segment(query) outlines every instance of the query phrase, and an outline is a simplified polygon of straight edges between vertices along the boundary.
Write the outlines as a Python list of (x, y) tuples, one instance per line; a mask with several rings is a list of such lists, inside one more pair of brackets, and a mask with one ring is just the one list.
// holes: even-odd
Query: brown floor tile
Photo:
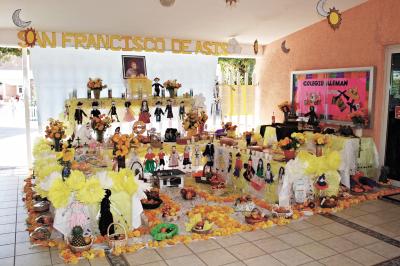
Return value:
[(249, 241), (253, 241), (266, 238), (271, 237), (271, 235), (262, 230), (256, 230), (254, 231), (253, 231), (241, 233), (239, 235), (245, 239)]
[(236, 257), (241, 260), (243, 260), (263, 255), (265, 254), (265, 252), (252, 243), (243, 243), (233, 246), (227, 247), (226, 249), (232, 254)]
[(179, 257), (171, 259), (166, 260), (167, 264), (173, 266), (189, 266), (187, 265), (196, 266), (203, 266), (207, 265), (199, 259), (196, 255), (189, 255), (187, 256)]
[(14, 266), (14, 257), (8, 257), (10, 258), (6, 258), (0, 259), (0, 265), (3, 266)]
[(323, 264), (319, 262), (315, 261), (314, 261), (300, 265), (303, 266), (323, 266)]
[(274, 253), (270, 254), (275, 258), (278, 259), (278, 260), (286, 265), (294, 266), (304, 264), (313, 261), (313, 259), (298, 250), (294, 248), (290, 249)]
[(44, 252), (49, 251), (49, 248), (42, 247), (38, 246), (32, 246), (30, 242), (22, 242), (20, 243), (16, 243), (15, 248), (16, 249), (15, 251), (16, 255), (21, 255), (35, 253)]
[(269, 253), (277, 252), (283, 250), (291, 248), (292, 247), (281, 240), (276, 238), (268, 238), (266, 239), (258, 240), (253, 242), (253, 244), (254, 244), (266, 252)]
[(218, 238), (216, 240), (221, 246), (226, 247), (243, 243), (247, 242), (247, 240), (246, 240), (239, 235), (237, 234), (235, 235), (230, 236), (226, 237)]
[(13, 215), (0, 216), (0, 224), (11, 224), (9, 223), (15, 224), (16, 222), (16, 218), (15, 214)]
[(3, 224), (1, 225), (0, 226), (0, 234), (4, 234), (11, 233), (15, 232), (15, 224)]
[(15, 208), (17, 205), (17, 201), (8, 201), (4, 202), (1, 202), (0, 205), (0, 209), (7, 208)]
[(273, 266), (284, 266), (284, 264), (280, 262), (270, 255), (265, 255), (261, 256), (249, 259), (243, 261), (249, 266), (266, 266), (264, 265)]
[(298, 246), (303, 245), (314, 242), (311, 238), (309, 238), (302, 234), (298, 232), (295, 232), (291, 233), (278, 236), (277, 238), (281, 239), (283, 241), (292, 246)]
[(339, 254), (337, 255), (322, 259), (318, 262), (320, 262), (327, 266), (357, 266), (362, 265), (347, 257), (342, 254)]
[(351, 207), (351, 208), (346, 209), (337, 213), (336, 215), (340, 216), (341, 215), (352, 217), (356, 217), (369, 214), (368, 213), (368, 212), (357, 209), (355, 207)]
[(110, 266), (110, 264), (106, 258), (104, 257), (102, 258), (96, 258), (89, 261), (90, 265), (93, 266)]
[(325, 239), (330, 238), (334, 236), (333, 234), (325, 230), (315, 227), (316, 228), (311, 228), (299, 231), (299, 232), (312, 239), (318, 241)]
[(167, 259), (171, 259), (177, 257), (185, 256), (188, 255), (192, 255), (192, 253), (190, 249), (184, 245), (183, 244), (179, 244), (173, 246), (160, 249), (157, 249), (157, 251), (161, 256), (162, 257), (167, 260)]
[(8, 245), (4, 245), (0, 246), (0, 258), (13, 257), (14, 255), (14, 244), (10, 244)]
[[(16, 208), (3, 208), (5, 209), (0, 209), (0, 216), (4, 216), (15, 215), (16, 213)], [(1, 202), (1, 198), (0, 200)]]
[(342, 237), (338, 236), (331, 238), (320, 241), (320, 243), (321, 243), (340, 253), (358, 248), (359, 246), (352, 242)]
[(336, 235), (340, 235), (347, 234), (355, 231), (349, 227), (346, 226), (338, 223), (331, 223), (333, 224), (329, 224), (322, 226), (321, 227), (321, 228), (332, 233)]
[(358, 245), (363, 246), (371, 244), (375, 242), (379, 241), (379, 240), (373, 237), (363, 233), (356, 231), (358, 232), (354, 232), (341, 236), (344, 238)]
[[(166, 262), (162, 261), (156, 261), (158, 262), (154, 262), (146, 264), (140, 265), (143, 266), (168, 266), (168, 264)], [(96, 266), (98, 265), (94, 265), (92, 266)]]
[(22, 242), (26, 242), (30, 241), (29, 233), (27, 232), (17, 232), (16, 235), (16, 241), (17, 243)]
[(292, 222), (288, 224), (288, 227), (292, 229), (297, 230), (297, 231), (306, 229), (314, 227), (315, 225), (312, 224), (307, 222), (306, 220), (303, 220), (299, 221), (292, 221)]
[(134, 253), (130, 253), (124, 254), (124, 256), (128, 262), (132, 265), (139, 265), (148, 263), (152, 262), (161, 261), (162, 259), (160, 255), (153, 249), (142, 249)]
[(363, 248), (359, 248), (354, 250), (343, 253), (346, 256), (357, 262), (358, 262), (364, 265), (374, 265), (378, 263), (382, 262), (386, 260), (386, 258), (375, 253), (367, 249)]
[(294, 230), (286, 226), (273, 226), (273, 227), (265, 229), (266, 232), (274, 236), (276, 236), (280, 235), (294, 232)]
[(223, 266), (246, 266), (246, 264), (244, 264), (244, 263), (240, 261), (236, 261), (236, 262), (226, 264)]
[(397, 247), (389, 244), (385, 242), (380, 241), (373, 244), (364, 247), (376, 253), (389, 259), (400, 256), (400, 248)]
[(321, 226), (327, 224), (333, 223), (334, 221), (328, 218), (324, 217), (320, 215), (314, 215), (310, 217), (305, 219), (305, 221), (316, 226)]
[(312, 243), (297, 247), (297, 249), (298, 249), (307, 255), (313, 258), (313, 259), (317, 260), (331, 256), (332, 256), (338, 253), (337, 252), (325, 246), (315, 242), (313, 243)]
[(212, 250), (196, 254), (201, 258), (202, 262), (203, 261), (208, 265), (216, 265), (214, 266), (220, 265), (224, 265), (230, 263), (236, 262), (237, 260), (233, 255), (223, 248), (219, 248), (221, 249)]
[(198, 253), (210, 250), (218, 249), (222, 247), (213, 239), (208, 239), (210, 240), (200, 241), (194, 241), (186, 245), (193, 251), (193, 252)]

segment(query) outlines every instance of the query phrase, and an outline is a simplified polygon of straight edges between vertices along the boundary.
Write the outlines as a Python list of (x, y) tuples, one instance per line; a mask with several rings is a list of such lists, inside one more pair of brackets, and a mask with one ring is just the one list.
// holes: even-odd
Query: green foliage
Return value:
[[(221, 67), (221, 70), (224, 76), (224, 80), (223, 83), (228, 85), (229, 81), (229, 76), (237, 77), (236, 76), (238, 72), (240, 75), (240, 84), (237, 85), (244, 85), (244, 81), (245, 73), (248, 73), (249, 80), (249, 84), (252, 84), (252, 77), (256, 61), (254, 58), (224, 58), (222, 57), (218, 59), (218, 63)], [(236, 82), (236, 78), (234, 78), (234, 82)]]
[(0, 62), (7, 62), (13, 56), (21, 57), (22, 55), (22, 50), (19, 48), (14, 48), (0, 47)]

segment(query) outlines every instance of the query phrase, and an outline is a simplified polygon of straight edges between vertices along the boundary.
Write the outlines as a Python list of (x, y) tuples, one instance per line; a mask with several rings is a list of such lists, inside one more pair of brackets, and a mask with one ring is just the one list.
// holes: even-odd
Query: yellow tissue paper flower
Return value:
[(110, 172), (109, 174), (113, 181), (113, 187), (112, 189), (118, 192), (124, 191), (128, 193), (130, 195), (134, 194), (137, 190), (138, 186), (134, 178), (134, 176), (132, 170), (128, 169), (123, 169), (118, 172)]
[(85, 181), (86, 179), (84, 174), (80, 171), (76, 170), (72, 170), (70, 175), (66, 180), (66, 184), (70, 190), (75, 191), (79, 190), (85, 185)]
[(101, 202), (104, 197), (105, 192), (101, 185), (99, 180), (93, 177), (90, 178), (90, 179), (86, 181), (83, 187), (78, 191), (77, 195), (77, 199), (81, 202), (87, 204), (92, 204)]
[(69, 201), (71, 191), (64, 181), (60, 179), (54, 181), (49, 191), (48, 196), (49, 200), (51, 201), (55, 208), (59, 208), (66, 207)]

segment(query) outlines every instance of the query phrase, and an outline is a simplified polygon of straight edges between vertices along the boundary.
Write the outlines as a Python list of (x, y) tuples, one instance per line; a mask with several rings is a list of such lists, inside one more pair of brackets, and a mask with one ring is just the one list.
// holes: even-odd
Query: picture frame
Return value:
[(123, 79), (136, 78), (142, 78), (147, 77), (146, 60), (145, 56), (127, 55), (122, 55), (122, 65)]

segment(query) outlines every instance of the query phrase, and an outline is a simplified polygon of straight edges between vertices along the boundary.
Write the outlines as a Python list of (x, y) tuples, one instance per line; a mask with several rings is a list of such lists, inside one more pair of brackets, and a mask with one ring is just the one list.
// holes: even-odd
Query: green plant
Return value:
[(223, 83), (225, 84), (229, 84), (229, 76), (235, 77), (233, 82), (236, 82), (236, 77), (238, 72), (240, 76), (240, 83), (237, 85), (244, 85), (244, 81), (245, 75), (247, 72), (249, 79), (249, 84), (253, 84), (252, 77), (256, 61), (254, 58), (224, 58), (222, 57), (218, 59), (218, 63), (221, 67), (221, 70), (224, 76), (224, 80)]
[(0, 62), (7, 62), (13, 56), (21, 57), (22, 55), (22, 51), (20, 48), (16, 48), (0, 47)]

